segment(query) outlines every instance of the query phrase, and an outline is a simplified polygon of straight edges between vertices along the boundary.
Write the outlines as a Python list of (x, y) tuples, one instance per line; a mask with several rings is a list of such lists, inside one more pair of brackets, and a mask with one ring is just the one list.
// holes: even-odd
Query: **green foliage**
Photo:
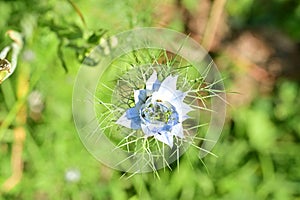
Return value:
[(262, 25), (270, 27), (277, 27), (281, 29), (288, 34), (295, 40), (299, 42), (300, 40), (300, 32), (298, 24), (300, 23), (300, 6), (299, 1), (295, 0), (273, 0), (269, 1), (255, 0), (230, 0), (227, 5), (228, 12), (231, 18), (231, 22), (234, 27), (241, 29), (245, 27), (258, 27)]
[[(8, 0), (0, 2), (0, 50), (10, 42), (5, 35), (6, 30), (14, 29), (23, 33), (25, 42), (24, 48), (19, 57), (17, 70), (6, 83), (1, 84), (0, 103), (0, 188), (12, 172), (11, 164), (14, 128), (20, 125), (15, 121), (18, 114), (18, 104), (26, 104), (27, 122), (24, 126), (26, 135), (22, 157), (24, 163), (23, 176), (19, 184), (7, 193), (0, 192), (0, 199), (127, 199), (273, 199), (284, 200), (300, 198), (300, 122), (300, 83), (286, 80), (279, 80), (273, 92), (268, 97), (256, 96), (251, 104), (236, 108), (232, 104), (233, 110), (230, 115), (222, 136), (213, 151), (218, 158), (209, 155), (201, 160), (193, 148), (186, 154), (180, 158), (180, 165), (172, 165), (173, 172), (167, 169), (158, 171), (160, 179), (150, 173), (132, 176), (107, 168), (97, 161), (86, 151), (77, 134), (72, 117), (72, 91), (77, 71), (84, 56), (97, 44), (105, 34), (110, 35), (130, 28), (155, 25), (153, 17), (153, 7), (157, 8), (159, 1), (125, 1), (121, 0), (111, 1), (99, 0), (85, 1), (74, 1), (84, 16), (87, 24), (86, 28), (78, 14), (68, 1)], [(266, 24), (282, 28), (296, 40), (300, 39), (300, 6), (298, 1), (281, 0), (265, 1), (252, 0), (228, 1), (227, 7), (233, 23), (242, 28), (249, 25)], [(20, 76), (29, 79), (29, 92), (38, 91), (43, 97), (44, 108), (39, 119), (35, 120), (31, 115), (28, 99), (19, 99), (17, 93)], [(67, 171), (73, 169), (80, 170), (80, 179), (76, 182), (69, 181), (65, 176)], [(180, 31), (182, 22), (170, 24)], [(186, 4), (191, 5), (197, 1), (188, 0)], [(66, 75), (60, 63), (69, 71)], [(232, 80), (227, 80), (229, 85)]]

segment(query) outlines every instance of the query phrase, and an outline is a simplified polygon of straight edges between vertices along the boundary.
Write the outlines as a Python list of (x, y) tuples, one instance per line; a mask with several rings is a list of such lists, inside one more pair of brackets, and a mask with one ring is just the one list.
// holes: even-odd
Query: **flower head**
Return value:
[(188, 105), (183, 102), (186, 95), (187, 94), (176, 89), (177, 80), (178, 76), (168, 76), (161, 82), (158, 80), (156, 71), (155, 70), (146, 83), (146, 89), (134, 90), (134, 96), (135, 106), (129, 109), (118, 119), (116, 123), (125, 127), (136, 130), (141, 129), (147, 138), (151, 136), (173, 148), (173, 136), (184, 138), (182, 122), (188, 118), (187, 113), (192, 110)]

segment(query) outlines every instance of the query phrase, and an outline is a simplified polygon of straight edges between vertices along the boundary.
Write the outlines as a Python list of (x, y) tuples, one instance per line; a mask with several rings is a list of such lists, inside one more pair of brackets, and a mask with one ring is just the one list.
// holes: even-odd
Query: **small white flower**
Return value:
[(36, 57), (35, 53), (31, 50), (25, 50), (23, 53), (23, 60), (24, 60), (28, 62), (30, 62), (36, 59)]
[(173, 146), (173, 136), (184, 138), (182, 123), (190, 116), (186, 115), (193, 109), (183, 102), (186, 95), (187, 94), (176, 89), (176, 85), (178, 76), (168, 76), (162, 83), (158, 80), (156, 71), (155, 70), (146, 83), (146, 89), (136, 90), (134, 92), (134, 96), (135, 106), (129, 109), (118, 119), (116, 123), (125, 127), (132, 129), (142, 129), (146, 137), (152, 136), (158, 140), (166, 144), (172, 148)]
[(111, 48), (115, 48), (118, 44), (118, 40), (117, 37), (113, 36), (108, 38), (107, 39), (101, 38), (99, 44), (100, 46), (103, 50), (104, 55), (109, 55), (111, 52)]
[(79, 170), (77, 169), (68, 169), (65, 173), (65, 179), (66, 181), (71, 183), (75, 183), (79, 181), (81, 177), (81, 174)]
[(118, 44), (118, 40), (116, 36), (113, 36), (109, 38), (110, 40), (110, 44), (112, 48), (115, 48)]
[(43, 95), (38, 91), (33, 91), (29, 94), (28, 98), (28, 102), (30, 111), (34, 112), (35, 113), (41, 113), (44, 108), (44, 104)]

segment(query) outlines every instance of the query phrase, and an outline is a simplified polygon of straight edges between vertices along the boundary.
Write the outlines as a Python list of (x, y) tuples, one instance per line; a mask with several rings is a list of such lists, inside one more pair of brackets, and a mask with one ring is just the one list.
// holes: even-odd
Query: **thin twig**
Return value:
[(202, 42), (202, 44), (207, 51), (208, 51), (211, 49), (219, 24), (226, 2), (226, 0), (215, 0), (213, 3), (210, 14), (209, 20), (207, 24), (207, 25)]

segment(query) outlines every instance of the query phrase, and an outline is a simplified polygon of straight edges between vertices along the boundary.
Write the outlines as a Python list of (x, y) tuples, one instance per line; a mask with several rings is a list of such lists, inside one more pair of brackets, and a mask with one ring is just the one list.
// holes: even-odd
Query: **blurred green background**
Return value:
[[(11, 29), (21, 32), (24, 37), (24, 47), (19, 57), (17, 69), (12, 76), (1, 84), (0, 103), (0, 199), (34, 199), (38, 200), (57, 199), (213, 199), (300, 199), (300, 92), (299, 88), (300, 74), (300, 2), (296, 0), (170, 0), (163, 1), (153, 0), (115, 0), (67, 1), (51, 0), (47, 1), (31, 0), (0, 0), (0, 50), (11, 43), (10, 38), (4, 34)], [(72, 117), (72, 91), (75, 78), (84, 54), (98, 43), (103, 34), (109, 35), (133, 28), (148, 26), (170, 28), (188, 34), (208, 49), (224, 77), (229, 100), (226, 123), (221, 138), (213, 150), (218, 158), (209, 155), (200, 161), (193, 149), (180, 158), (180, 166), (173, 165), (173, 170), (159, 170), (160, 179), (150, 173), (132, 176), (115, 171), (101, 164), (90, 155), (81, 143), (76, 131)]]

